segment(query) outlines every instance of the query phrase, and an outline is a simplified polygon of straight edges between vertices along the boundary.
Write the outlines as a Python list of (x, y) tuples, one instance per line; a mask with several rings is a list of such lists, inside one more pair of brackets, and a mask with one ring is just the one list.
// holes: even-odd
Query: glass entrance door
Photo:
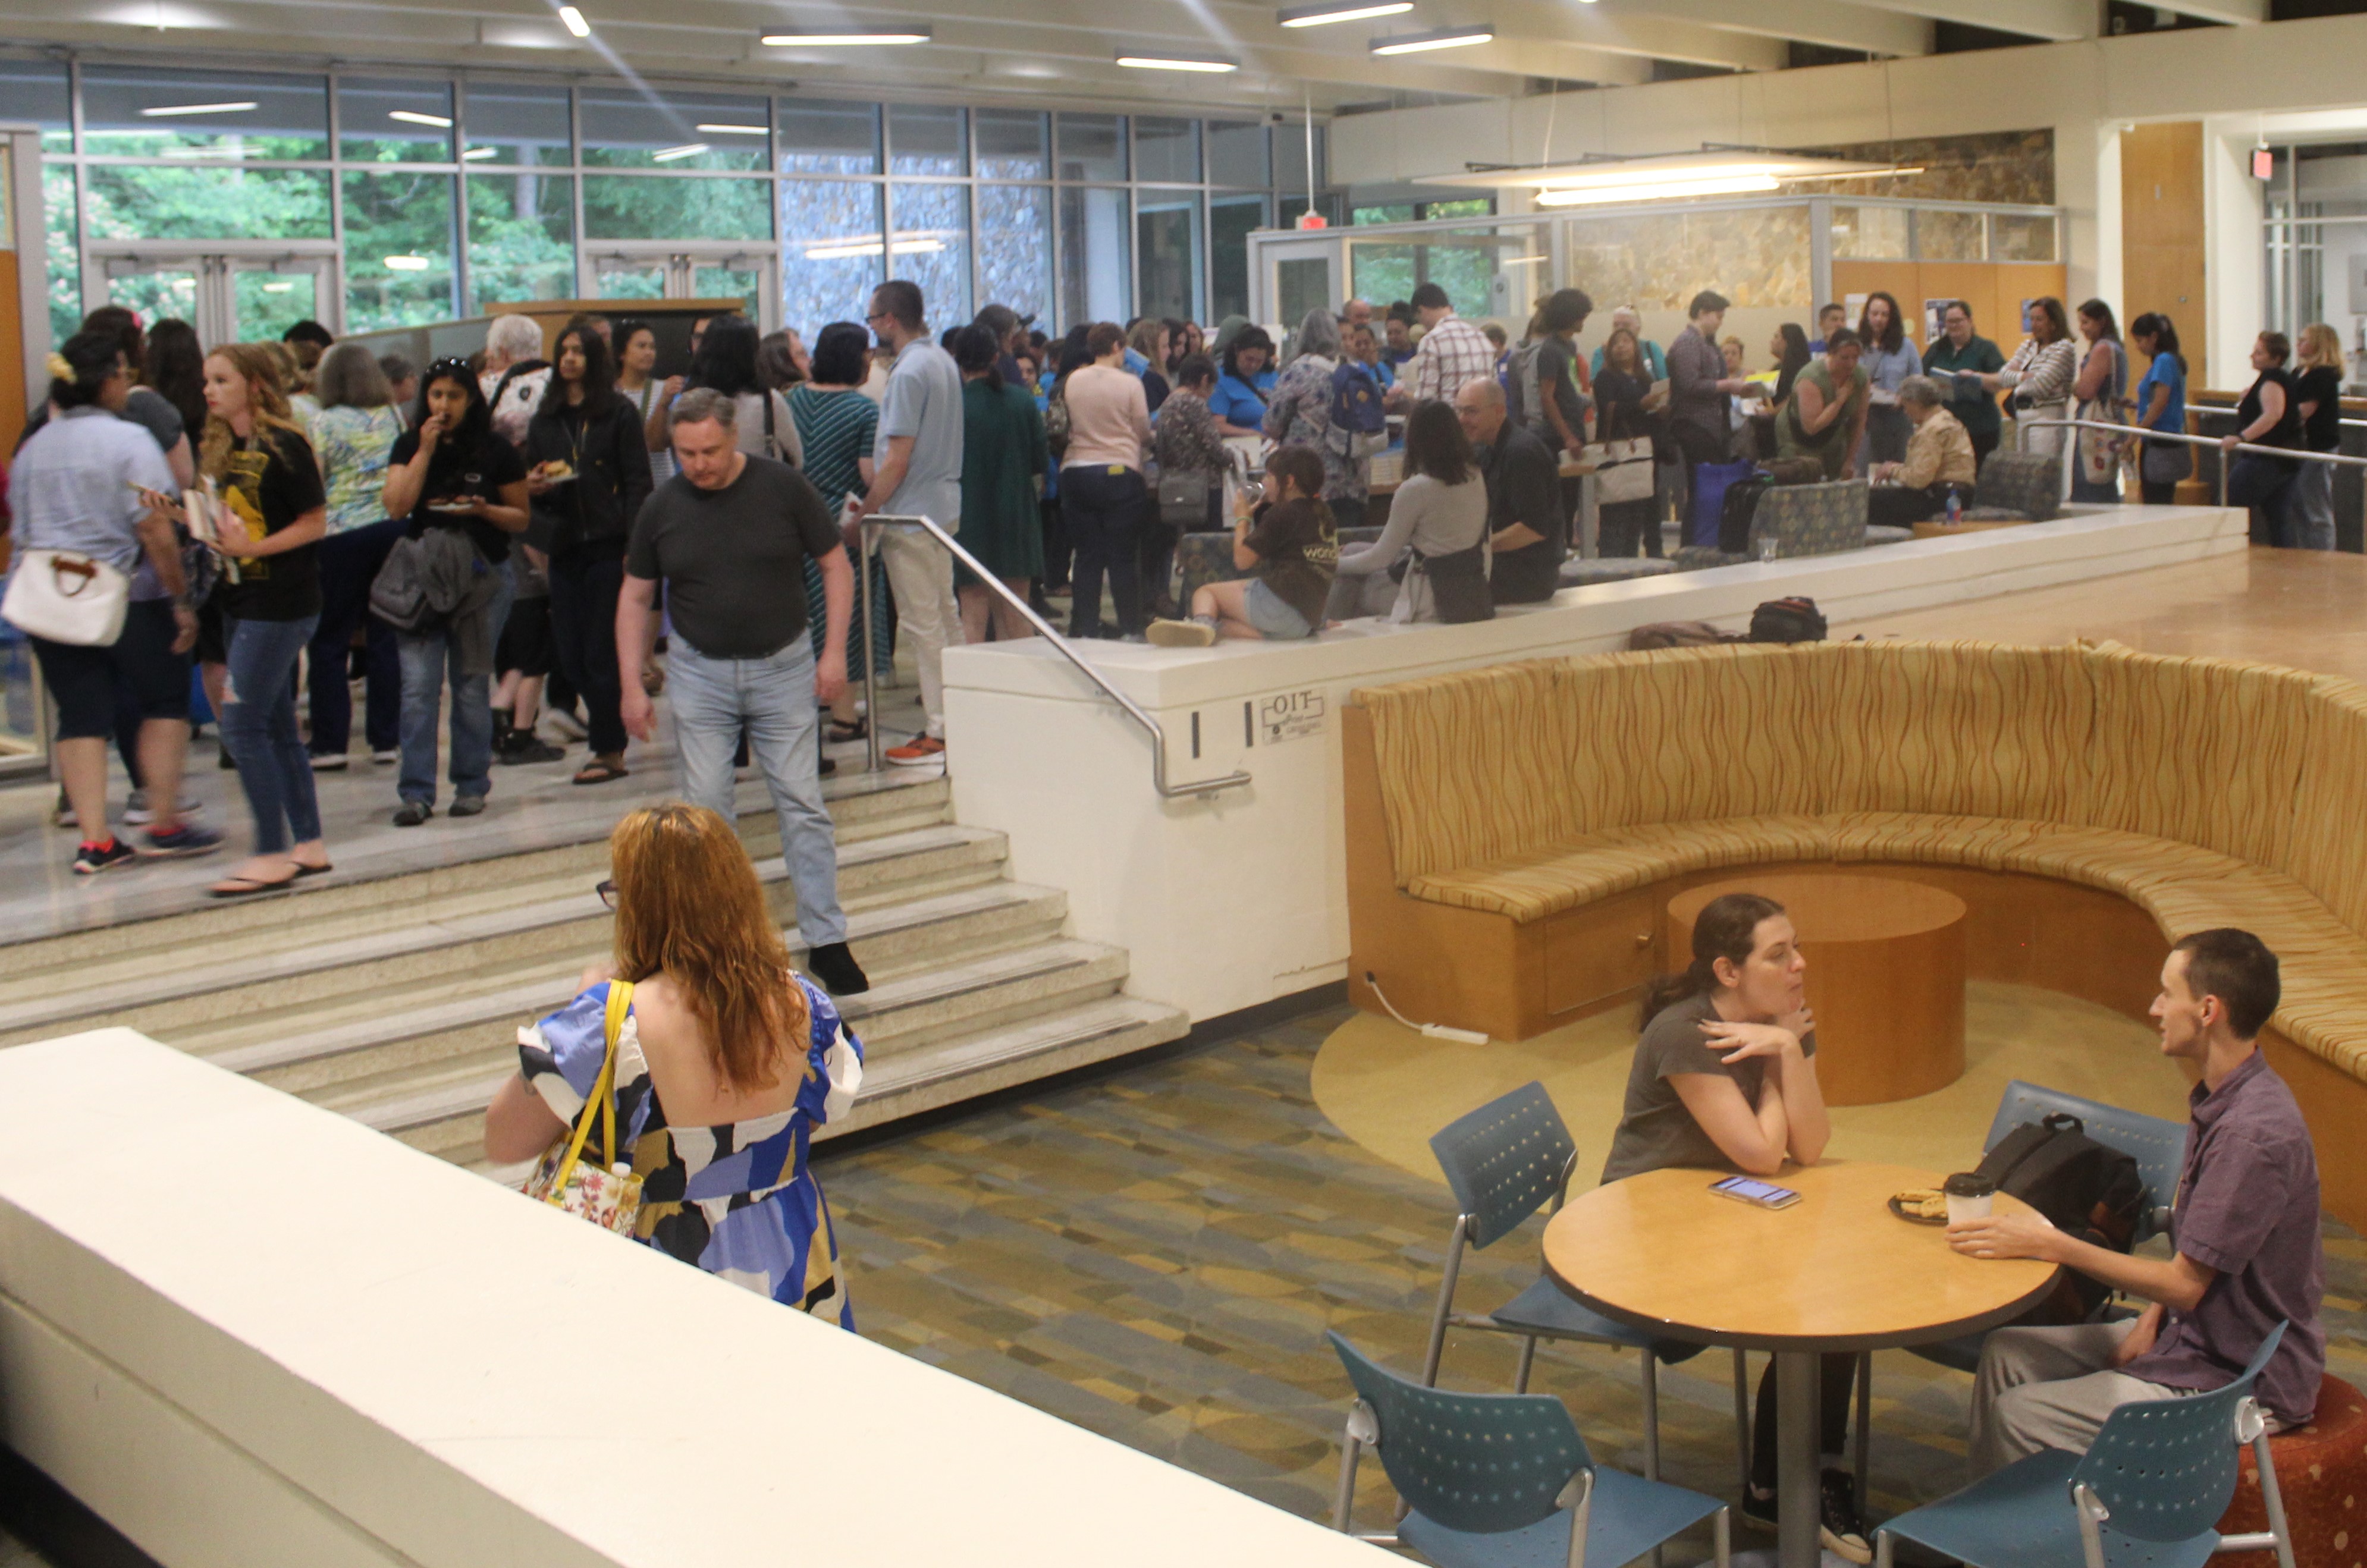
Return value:
[(85, 299), (133, 309), (146, 323), (169, 317), (188, 321), (207, 346), (231, 342), (274, 340), (299, 321), (312, 320), (329, 324), (335, 296), (329, 255), (282, 253), (232, 254), (110, 247), (91, 256), (85, 270)]
[(664, 242), (619, 242), (602, 246), (587, 258), (595, 298), (612, 299), (728, 299), (740, 301), (740, 309), (764, 332), (776, 331), (778, 316), (778, 288), (766, 285), (777, 276), (773, 246), (691, 246)]

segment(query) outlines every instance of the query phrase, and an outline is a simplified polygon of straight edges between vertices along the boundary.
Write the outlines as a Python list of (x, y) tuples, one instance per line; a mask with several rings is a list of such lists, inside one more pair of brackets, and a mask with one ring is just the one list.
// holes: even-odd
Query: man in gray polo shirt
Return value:
[[(874, 292), (866, 324), (896, 356), (884, 394), (875, 441), (873, 482), (858, 505), (861, 513), (928, 516), (951, 534), (958, 529), (964, 430), (963, 381), (953, 359), (927, 333), (922, 292), (916, 284), (890, 279)], [(950, 557), (933, 537), (891, 529), (881, 537), (880, 553), (895, 599), (899, 625), (912, 640), (925, 718), (925, 733), (885, 752), (891, 763), (912, 766), (935, 761), (944, 753), (942, 651), (965, 640), (958, 616)]]
[(2121, 1323), (1998, 1330), (1985, 1343), (1973, 1404), (1970, 1457), (1976, 1476), (2047, 1448), (2084, 1453), (2114, 1407), (2214, 1390), (2236, 1379), (2279, 1321), (2291, 1325), (2254, 1389), (2273, 1431), (2306, 1424), (2314, 1412), (2324, 1365), (2319, 1181), (2311, 1138), (2292, 1092), (2270, 1068), (2255, 1040), (2281, 998), (2277, 959), (2253, 934), (2220, 928), (2182, 938), (2167, 958), (2154, 1008), (2166, 1055), (2195, 1064), (2203, 1076), (2191, 1091), (2191, 1132), (2173, 1210), (2173, 1257), (2166, 1261), (2121, 1254), (2069, 1237), (2036, 1217), (1999, 1215), (1949, 1227), (1954, 1248), (1977, 1258), (2030, 1258), (2064, 1265), (2153, 1303), (2137, 1318)]

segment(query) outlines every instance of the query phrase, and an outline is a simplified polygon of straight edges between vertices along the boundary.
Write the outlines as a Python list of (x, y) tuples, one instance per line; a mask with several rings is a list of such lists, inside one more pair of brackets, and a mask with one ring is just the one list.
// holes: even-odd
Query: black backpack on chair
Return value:
[[(2087, 1137), (2081, 1119), (2063, 1111), (2015, 1128), (1985, 1156), (1976, 1169), (2004, 1191), (2031, 1205), (2065, 1234), (2124, 1254), (2130, 1249), (2147, 1196), (2134, 1157)], [(2017, 1322), (2022, 1325), (2089, 1322), (2110, 1295), (2110, 1288), (2075, 1270), (2062, 1269), (2054, 1291)]]

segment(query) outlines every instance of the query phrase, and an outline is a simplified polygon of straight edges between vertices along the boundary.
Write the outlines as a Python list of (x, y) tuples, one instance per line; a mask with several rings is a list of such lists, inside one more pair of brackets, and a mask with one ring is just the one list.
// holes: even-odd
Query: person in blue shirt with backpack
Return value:
[(1294, 339), (1297, 353), (1280, 375), (1268, 400), (1262, 432), (1279, 446), (1306, 445), (1320, 456), (1325, 474), (1321, 495), (1340, 528), (1363, 525), (1366, 508), (1368, 457), (1387, 438), (1379, 389), (1360, 363), (1344, 357), (1337, 322), (1329, 311), (1319, 307), (1307, 312)]

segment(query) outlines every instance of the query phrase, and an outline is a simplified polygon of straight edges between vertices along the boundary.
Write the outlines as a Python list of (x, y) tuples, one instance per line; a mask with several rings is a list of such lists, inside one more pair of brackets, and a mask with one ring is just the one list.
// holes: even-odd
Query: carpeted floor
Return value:
[[(1307, 1517), (1328, 1517), (1347, 1385), (1323, 1332), (1334, 1328), (1392, 1367), (1418, 1369), (1450, 1213), (1444, 1187), (1419, 1171), (1420, 1133), (1540, 1070), (1505, 1058), (1409, 1060), (1412, 1048), (1340, 1008), (980, 1112), (907, 1138), (821, 1157), (818, 1168), (838, 1220), (862, 1331), (868, 1337)], [(1943, 1121), (1976, 1148), (2001, 1077), (2017, 1072), (2101, 1094), (2112, 1080), (2138, 1089), (2145, 1108), (2178, 1088), (2160, 1061), (2128, 1055), (2127, 1021), (2062, 1013), (2063, 998), (2025, 992), (1974, 999), (1975, 1083)], [(1966, 1379), (1898, 1351), (1876, 1357), (1873, 1487), (1876, 1517), (1947, 1492), (1960, 1481)], [(1715, 1354), (1661, 1374), (1666, 1476), (1724, 1495), (1736, 1484), (1729, 1360)], [(1535, 1387), (1565, 1397), (1600, 1459), (1633, 1471), (1642, 1467), (1635, 1361), (1607, 1349), (1545, 1349)], [(2367, 1245), (2327, 1222), (2332, 1370), (2367, 1384)], [(1603, 1093), (1615, 1094), (1622, 1021), (1592, 1021), (1604, 1041), (1571, 1049), (1566, 1077), (1546, 1077), (1591, 1161), (1602, 1146)], [(1478, 1308), (1504, 1299), (1535, 1277), (1540, 1220), (1467, 1261), (1459, 1300)], [(1513, 1346), (1488, 1335), (1451, 1337), (1444, 1381), (1469, 1388), (1509, 1388)], [(1924, 1137), (1895, 1107), (1842, 1113), (1880, 1158), (1892, 1139)], [(1978, 1042), (2050, 1013), (2063, 1041), (2009, 1048)], [(1384, 1528), (1391, 1499), (1376, 1463), (1366, 1463), (1358, 1522)]]

